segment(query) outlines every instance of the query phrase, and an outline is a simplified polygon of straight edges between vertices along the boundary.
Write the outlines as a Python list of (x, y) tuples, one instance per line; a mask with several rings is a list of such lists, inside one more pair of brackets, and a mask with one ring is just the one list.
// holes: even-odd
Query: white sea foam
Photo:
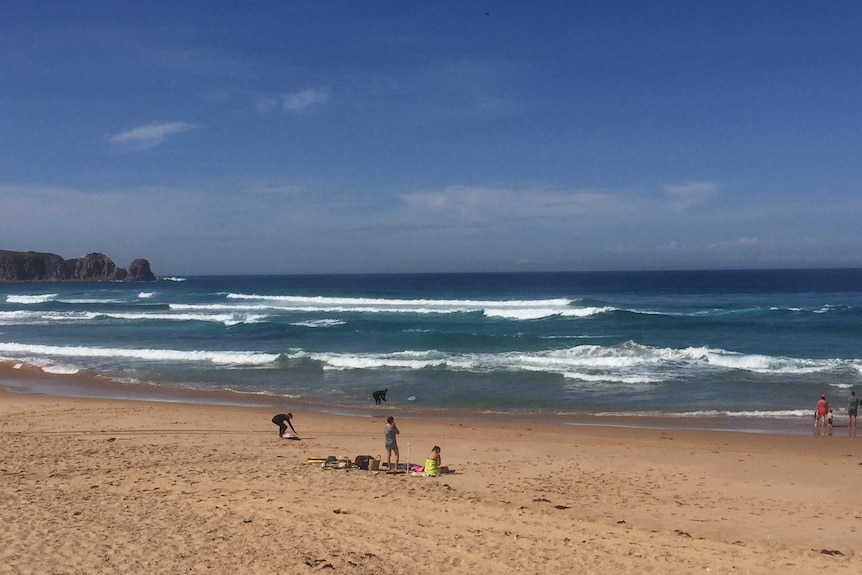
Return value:
[(154, 297), (156, 292), (140, 292), (137, 297), (140, 299), (149, 299)]
[(180, 277), (161, 277), (160, 280), (167, 281), (179, 282), (183, 282), (187, 281), (186, 278)]
[(48, 293), (50, 294), (26, 295), (8, 295), (6, 299), (7, 303), (25, 304), (26, 305), (44, 303), (52, 301), (59, 296), (55, 293)]
[(738, 369), (760, 373), (793, 374), (800, 374), (815, 373), (835, 369), (839, 364), (840, 360), (814, 360), (778, 357), (755, 354), (743, 354), (719, 350), (712, 350), (705, 355), (710, 365), (733, 369)]
[(562, 310), (555, 308), (545, 308), (531, 307), (518, 309), (516, 308), (504, 308), (488, 307), (483, 310), (485, 317), (492, 317), (517, 320), (536, 320), (562, 314)]
[[(534, 353), (520, 352), (498, 353), (452, 354), (435, 350), (419, 351), (411, 350), (382, 354), (357, 354), (311, 353), (301, 355), (322, 363), (325, 369), (341, 370), (352, 369), (371, 369), (386, 368), (419, 369), (446, 367), (450, 369), (482, 372), (501, 371), (529, 371), (566, 374), (578, 368), (611, 370), (643, 365), (652, 361), (648, 358), (627, 357), (618, 355), (603, 356), (591, 351), (604, 349), (597, 346), (580, 346), (573, 349)], [(649, 378), (644, 375), (611, 376), (623, 381), (644, 382)]]
[(384, 354), (353, 354), (314, 353), (302, 354), (307, 358), (324, 363), (324, 369), (331, 370), (372, 369), (386, 368), (409, 369), (423, 369), (431, 367), (440, 367), (447, 364), (447, 359), (437, 352), (423, 352), (406, 351)]
[(414, 300), (369, 298), (342, 298), (287, 296), (271, 296), (229, 293), (227, 299), (256, 303), (214, 304), (168, 304), (172, 310), (258, 310), (269, 309), (305, 313), (399, 313), (424, 314), (481, 313), (487, 317), (514, 320), (536, 320), (555, 316), (577, 318), (585, 318), (618, 310), (613, 307), (572, 307), (573, 300), (560, 298), (544, 300), (438, 300), (418, 299)]
[(239, 314), (241, 313), (223, 314), (177, 314), (144, 312), (138, 313), (108, 312), (110, 313), (99, 313), (93, 314), (97, 317), (104, 318), (128, 320), (161, 321), (188, 321), (211, 322), (223, 323), (228, 326), (240, 324), (260, 323), (266, 319), (267, 315)]
[(605, 417), (670, 417), (677, 418), (716, 417), (749, 418), (755, 419), (762, 418), (773, 418), (777, 419), (801, 417), (811, 417), (812, 410), (750, 410), (738, 411), (708, 410), (681, 412), (638, 411), (624, 412), (598, 412), (593, 415)]
[(208, 314), (141, 312), (40, 312), (21, 310), (23, 311), (0, 312), (0, 325), (32, 324), (39, 325), (61, 322), (87, 322), (97, 320), (114, 319), (128, 321), (191, 321), (223, 323), (227, 326), (242, 324), (262, 323), (268, 316), (260, 314), (231, 313), (217, 314)]
[(227, 293), (227, 299), (233, 300), (262, 302), (280, 309), (299, 312), (358, 313), (400, 313), (423, 314), (480, 313), (490, 317), (519, 320), (528, 320), (556, 316), (585, 317), (611, 310), (608, 308), (572, 308), (573, 300), (562, 298), (538, 300), (476, 300), (359, 298), (341, 297), (268, 295)]
[(320, 328), (332, 327), (340, 325), (344, 325), (346, 322), (342, 320), (332, 319), (321, 319), (319, 320), (314, 320), (297, 322), (290, 324), (299, 327)]
[(21, 310), (15, 311), (0, 311), (0, 323), (25, 321), (25, 320), (41, 316), (42, 314), (38, 312), (25, 311)]
[(524, 307), (565, 306), (571, 304), (572, 300), (564, 298), (558, 298), (543, 300), (462, 300), (428, 299), (364, 298), (312, 296), (285, 296), (227, 293), (228, 299), (236, 299), (269, 300), (296, 303), (303, 305), (338, 305), (383, 306), (410, 307), (414, 306), (471, 307)]
[(177, 311), (225, 311), (229, 312), (238, 311), (259, 311), (285, 309), (276, 305), (258, 304), (252, 304), (248, 305), (242, 304), (187, 304), (171, 303), (167, 305), (169, 309)]
[(558, 339), (576, 339), (591, 339), (589, 340), (598, 339), (609, 338), (614, 336), (606, 335), (597, 335), (583, 334), (581, 335), (558, 335), (538, 336), (538, 339), (547, 339), (551, 340)]
[(776, 306), (770, 307), (770, 311), (785, 311), (795, 313), (806, 313), (823, 314), (838, 310), (842, 306), (838, 306), (827, 304), (817, 308), (789, 307), (780, 307)]
[(607, 306), (603, 307), (593, 307), (573, 308), (568, 306), (550, 307), (531, 307), (513, 308), (504, 307), (506, 308), (489, 307), (484, 309), (484, 315), (488, 317), (498, 317), (507, 319), (526, 320), (533, 320), (546, 318), (556, 316), (582, 318), (617, 311), (617, 308)]
[(579, 372), (567, 372), (562, 375), (567, 379), (571, 379), (594, 383), (620, 383), (634, 385), (642, 384), (645, 385), (659, 383), (664, 380), (657, 377), (631, 375), (633, 376), (621, 376), (607, 373), (603, 374), (594, 374)]
[(96, 299), (88, 298), (68, 299), (63, 299), (55, 300), (60, 303), (75, 304), (111, 304), (126, 303), (125, 300), (117, 299)]
[[(698, 369), (730, 369), (779, 374), (803, 374), (815, 371), (830, 371), (845, 365), (837, 360), (802, 360), (753, 355), (733, 354), (719, 350), (695, 347), (682, 349), (656, 348), (629, 342), (619, 346), (583, 345), (565, 349), (534, 352), (474, 353), (451, 353), (434, 350), (407, 350), (399, 352), (354, 354), (344, 353), (308, 353), (300, 351), (294, 357), (304, 357), (321, 363), (324, 370), (377, 369), (418, 369), (441, 368), (458, 371), (485, 372), (531, 372), (557, 374), (565, 378), (568, 386), (576, 387), (586, 384), (603, 384), (650, 385), (696, 373)], [(731, 358), (727, 361), (716, 361), (716, 358)]]
[(394, 313), (439, 314), (473, 312), (478, 312), (480, 309), (454, 308), (422, 308), (418, 307), (401, 309), (396, 307), (367, 307), (340, 305), (294, 305), (276, 302), (266, 302), (254, 304), (169, 304), (169, 308), (180, 310), (184, 309), (219, 310), (277, 310), (289, 312), (312, 313)]
[(724, 352), (711, 351), (706, 354), (706, 360), (712, 365), (729, 368), (763, 372), (768, 371), (773, 362), (771, 357), (760, 355), (748, 355)]
[(206, 351), (188, 350), (103, 348), (99, 347), (37, 345), (8, 342), (0, 342), (0, 353), (9, 353), (17, 356), (30, 355), (45, 357), (82, 358), (123, 358), (158, 362), (162, 361), (175, 362), (202, 362), (223, 365), (265, 365), (278, 360), (279, 354), (245, 351)]
[(24, 324), (45, 325), (57, 322), (77, 321), (93, 319), (96, 314), (89, 312), (43, 312), (23, 310), (16, 311), (6, 311), (0, 312), (0, 325), (19, 325)]
[(80, 370), (80, 368), (74, 366), (64, 365), (50, 365), (42, 367), (42, 371), (46, 373), (52, 374), (65, 375), (70, 375), (77, 374)]

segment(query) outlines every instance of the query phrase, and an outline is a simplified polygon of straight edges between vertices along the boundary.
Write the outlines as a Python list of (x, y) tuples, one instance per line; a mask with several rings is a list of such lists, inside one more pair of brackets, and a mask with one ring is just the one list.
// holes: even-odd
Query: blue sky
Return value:
[(730, 1), (368, 2), (342, 1), (204, 2), (42, 1), (4, 3), (0, 29), (0, 249), (47, 251), (71, 257), (98, 250), (125, 267), (134, 257), (148, 257), (156, 274), (620, 270), (861, 266), (862, 253), (862, 2)]

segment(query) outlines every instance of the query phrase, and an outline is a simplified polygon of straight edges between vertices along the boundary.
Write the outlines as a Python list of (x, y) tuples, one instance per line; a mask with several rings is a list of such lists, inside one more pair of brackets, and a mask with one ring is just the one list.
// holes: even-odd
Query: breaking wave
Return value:
[(48, 293), (50, 294), (28, 295), (9, 295), (5, 298), (7, 303), (14, 303), (27, 305), (44, 303), (52, 301), (59, 296), (55, 293)]
[(67, 358), (98, 358), (127, 359), (157, 362), (201, 362), (221, 365), (248, 366), (256, 366), (270, 364), (279, 358), (278, 354), (242, 351), (208, 351), (157, 349), (132, 349), (77, 346), (57, 346), (25, 344), (6, 342), (0, 342), (0, 353), (14, 354), (15, 356), (30, 355), (40, 357)]

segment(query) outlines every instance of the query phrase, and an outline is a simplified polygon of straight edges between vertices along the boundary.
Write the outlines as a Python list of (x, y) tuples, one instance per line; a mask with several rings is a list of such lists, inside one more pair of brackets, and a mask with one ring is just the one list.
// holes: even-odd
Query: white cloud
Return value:
[(755, 246), (761, 243), (759, 238), (755, 236), (745, 236), (737, 239), (725, 242), (718, 242), (709, 244), (708, 248), (719, 249), (723, 249), (727, 248)]
[(684, 210), (699, 205), (708, 201), (715, 197), (720, 189), (719, 183), (706, 181), (708, 182), (690, 182), (678, 184), (667, 184), (663, 185), (664, 193), (673, 208), (679, 210)]
[(114, 145), (137, 150), (152, 148), (161, 144), (165, 141), (168, 136), (188, 131), (196, 128), (196, 126), (185, 122), (164, 122), (160, 123), (151, 123), (107, 137), (107, 141)]
[(609, 193), (591, 190), (578, 190), (570, 192), (540, 189), (518, 189), (487, 187), (452, 186), (438, 190), (404, 193), (399, 196), (406, 207), (426, 214), (469, 221), (534, 218), (565, 218), (603, 214), (618, 214), (626, 209), (626, 203), (619, 198)]
[(290, 112), (299, 114), (305, 112), (306, 109), (314, 105), (324, 104), (328, 101), (330, 96), (328, 91), (320, 89), (308, 89), (281, 95), (281, 103), (283, 108)]
[(755, 245), (760, 243), (759, 238), (755, 237), (742, 237), (733, 242), (734, 245), (742, 246), (751, 245)]

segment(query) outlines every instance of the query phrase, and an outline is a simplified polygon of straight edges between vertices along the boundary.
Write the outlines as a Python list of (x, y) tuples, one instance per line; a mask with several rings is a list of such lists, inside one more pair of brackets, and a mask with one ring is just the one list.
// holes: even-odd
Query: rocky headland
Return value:
[(23, 282), (44, 281), (48, 282), (67, 281), (124, 281), (128, 282), (157, 281), (156, 277), (151, 270), (149, 261), (145, 259), (136, 259), (126, 268), (120, 268), (106, 255), (99, 253), (92, 253), (68, 260), (54, 253), (26, 252), (0, 250), (0, 282)]

